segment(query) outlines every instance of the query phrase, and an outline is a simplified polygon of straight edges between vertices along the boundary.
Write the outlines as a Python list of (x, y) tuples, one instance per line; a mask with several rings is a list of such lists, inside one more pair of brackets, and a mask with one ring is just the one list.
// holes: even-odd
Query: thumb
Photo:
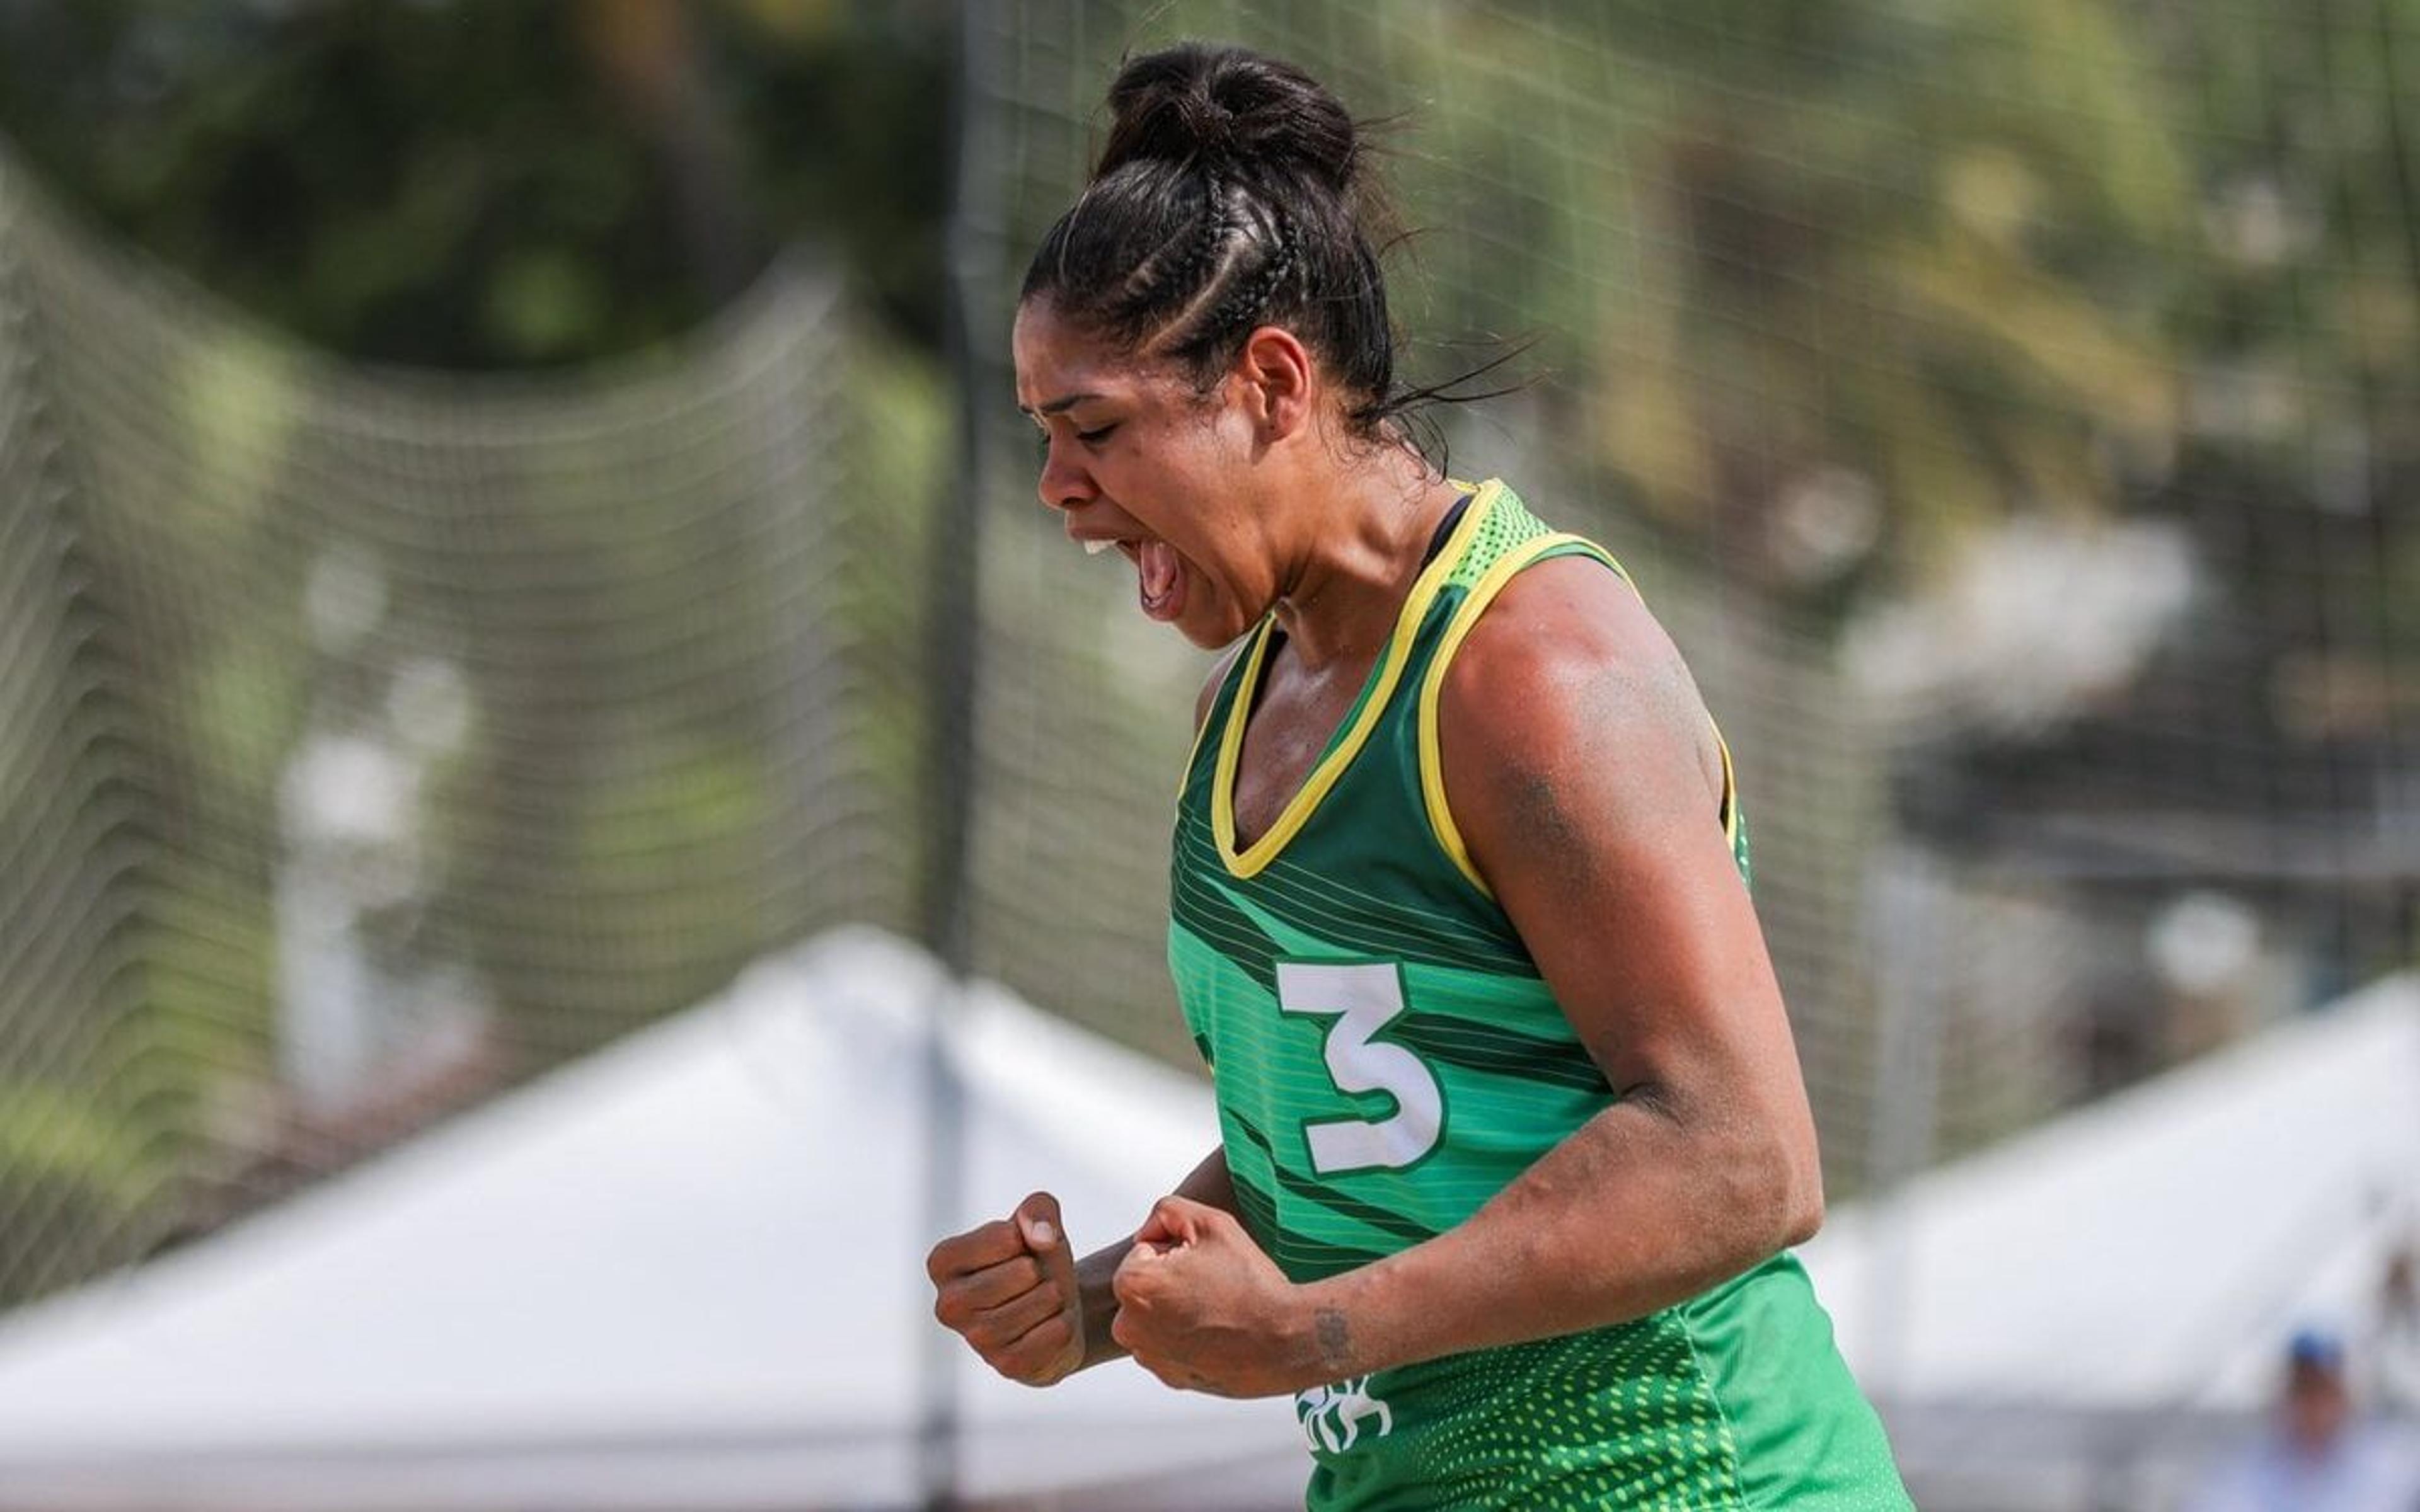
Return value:
[(1041, 1261), (1045, 1273), (1072, 1293), (1074, 1281), (1074, 1258), (1056, 1197), (1045, 1191), (1030, 1195), (1015, 1211), (1013, 1217), (1028, 1249)]
[(1134, 1304), (1146, 1284), (1145, 1272), (1163, 1258), (1161, 1250), (1151, 1241), (1139, 1235), (1115, 1268), (1111, 1279), (1112, 1291), (1123, 1306)]
[(1170, 1195), (1157, 1201), (1136, 1236), (1136, 1240), (1166, 1247), (1189, 1244), (1199, 1237), (1205, 1225), (1203, 1220), (1216, 1210), (1181, 1196)]

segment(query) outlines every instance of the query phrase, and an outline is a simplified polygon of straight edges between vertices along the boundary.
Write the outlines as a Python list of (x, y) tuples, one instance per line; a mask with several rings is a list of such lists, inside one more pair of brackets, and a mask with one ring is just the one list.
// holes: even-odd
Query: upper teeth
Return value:
[(1113, 543), (1109, 540), (1097, 538), (1083, 541), (1083, 548), (1088, 555), (1096, 555), (1110, 548)]

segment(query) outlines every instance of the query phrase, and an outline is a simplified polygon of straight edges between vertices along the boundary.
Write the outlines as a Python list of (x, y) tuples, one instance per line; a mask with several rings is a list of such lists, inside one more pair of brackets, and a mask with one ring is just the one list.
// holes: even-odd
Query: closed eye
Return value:
[(1075, 433), (1077, 440), (1089, 446), (1097, 446), (1107, 439), (1118, 426), (1114, 422), (1091, 430), (1080, 430)]

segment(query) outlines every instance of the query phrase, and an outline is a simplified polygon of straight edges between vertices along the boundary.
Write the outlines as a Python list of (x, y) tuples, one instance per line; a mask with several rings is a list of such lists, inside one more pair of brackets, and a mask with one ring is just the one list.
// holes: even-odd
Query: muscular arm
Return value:
[(1823, 1208), (1815, 1136), (1787, 1020), (1760, 931), (1717, 818), (1721, 777), (1707, 718), (1676, 653), (1628, 587), (1592, 563), (1544, 563), (1515, 580), (1471, 635), (1447, 677), (1440, 739), (1448, 795), (1474, 861), (1521, 933), (1567, 1017), (1621, 1097), (1448, 1234), (1305, 1289), (1299, 1334), (1317, 1350), (1313, 1379), (1334, 1379), (1467, 1350), (1558, 1335), (1642, 1316), (1697, 1294), (1814, 1232)]

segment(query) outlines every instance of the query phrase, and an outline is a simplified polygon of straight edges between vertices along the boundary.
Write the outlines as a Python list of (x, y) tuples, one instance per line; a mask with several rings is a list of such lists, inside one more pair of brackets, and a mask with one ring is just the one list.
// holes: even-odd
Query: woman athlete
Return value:
[(1311, 1454), (1311, 1507), (1906, 1508), (1887, 1445), (1789, 1247), (1813, 1234), (1823, 1211), (1816, 1139), (1785, 1012), (1745, 885), (1745, 841), (1725, 750), (1675, 650), (1609, 556), (1542, 525), (1505, 485), (1449, 482), (1405, 440), (1388, 316), (1367, 225), (1373, 191), (1353, 122), (1327, 90), (1291, 66), (1238, 49), (1186, 46), (1131, 60), (1109, 90), (1114, 123), (1092, 181), (1034, 255), (1013, 332), (1018, 402), (1045, 437), (1040, 495), (1074, 540), (1134, 563), (1140, 610), (1206, 649), (1236, 644), (1206, 686), (1175, 828), (1170, 958), (1187, 1019), (1214, 1071), (1222, 1143), (1126, 1236), (1078, 1259), (1047, 1193), (932, 1250), (938, 1315), (1004, 1375), (1037, 1386), (1125, 1354), (1173, 1387), (1239, 1396), (1293, 1394)]

